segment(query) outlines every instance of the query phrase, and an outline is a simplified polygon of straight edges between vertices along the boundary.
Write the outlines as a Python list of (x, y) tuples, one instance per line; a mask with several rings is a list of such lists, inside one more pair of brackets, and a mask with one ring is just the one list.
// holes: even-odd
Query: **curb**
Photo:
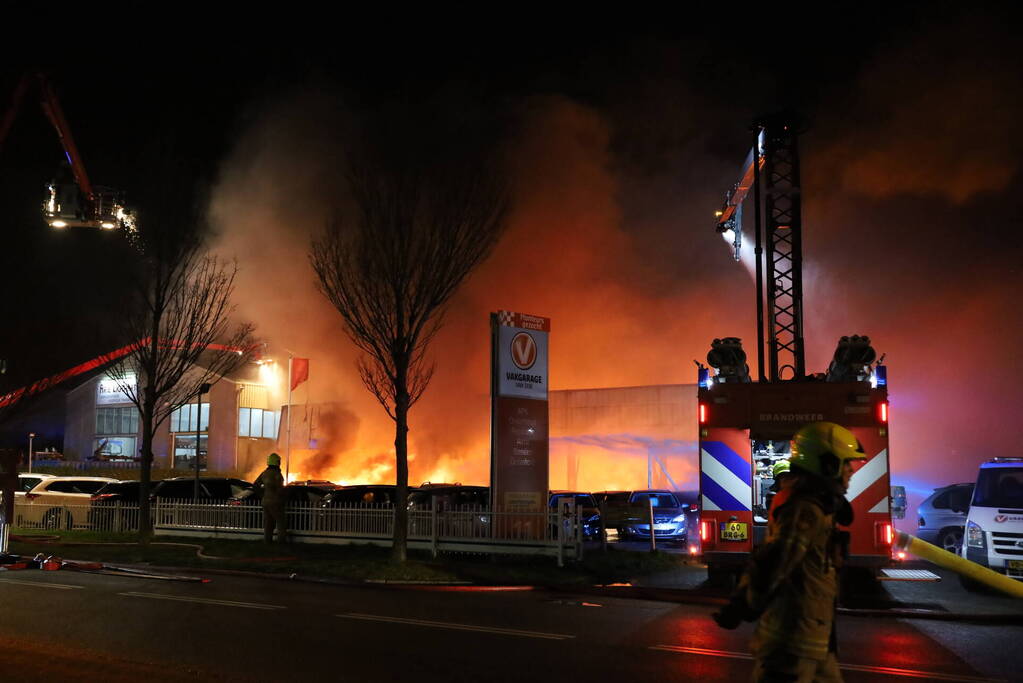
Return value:
[(289, 573), (262, 572), (246, 570), (152, 565), (147, 564), (113, 563), (112, 566), (172, 573), (197, 574), (207, 574), (221, 576), (228, 576), (331, 585), (346, 587), (359, 587), (363, 588), (386, 587), (462, 587), (476, 585), (466, 581), (455, 582), (435, 581), (407, 581), (380, 579), (378, 580), (370, 579), (358, 581), (340, 578), (298, 575), (297, 573)]

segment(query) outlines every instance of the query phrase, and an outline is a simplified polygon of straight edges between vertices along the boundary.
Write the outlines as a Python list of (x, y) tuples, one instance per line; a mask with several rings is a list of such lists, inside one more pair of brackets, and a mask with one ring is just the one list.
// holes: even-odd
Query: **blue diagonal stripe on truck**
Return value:
[(701, 494), (705, 496), (713, 502), (720, 510), (731, 511), (749, 510), (749, 504), (744, 504), (739, 501), (705, 473), (701, 471)]
[(739, 480), (748, 485), (752, 485), (752, 467), (750, 462), (744, 459), (724, 443), (715, 441), (701, 441), (700, 448), (706, 451), (725, 467), (739, 478)]

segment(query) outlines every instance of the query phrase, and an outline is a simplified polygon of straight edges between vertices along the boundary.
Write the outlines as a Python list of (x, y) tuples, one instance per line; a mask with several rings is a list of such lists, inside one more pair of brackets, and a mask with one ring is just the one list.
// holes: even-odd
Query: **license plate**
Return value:
[(721, 540), (736, 541), (744, 541), (748, 539), (748, 526), (746, 523), (732, 522), (727, 522), (720, 525), (720, 536)]
[(1023, 571), (1023, 560), (1006, 560), (1007, 568), (1016, 570)]

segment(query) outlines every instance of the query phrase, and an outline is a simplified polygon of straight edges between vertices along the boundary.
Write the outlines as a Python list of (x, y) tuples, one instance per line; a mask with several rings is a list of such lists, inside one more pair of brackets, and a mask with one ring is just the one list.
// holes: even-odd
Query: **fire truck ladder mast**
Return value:
[[(755, 257), (757, 296), (757, 338), (758, 370), (760, 382), (805, 379), (805, 364), (803, 330), (801, 187), (797, 138), (799, 133), (793, 117), (778, 115), (758, 120), (754, 125), (755, 141), (737, 183), (728, 193), (722, 210), (718, 212), (718, 233), (732, 232), (736, 260), (740, 259), (742, 221), (741, 216), (742, 203), (751, 192), (754, 214)], [(767, 312), (767, 340), (764, 339), (764, 308)]]
[(764, 174), (766, 182), (764, 194), (764, 216), (767, 246), (766, 273), (768, 321), (768, 341), (770, 380), (774, 382), (784, 379), (802, 380), (805, 376), (803, 325), (801, 190), (797, 135), (792, 123), (780, 121), (765, 125), (765, 153)]

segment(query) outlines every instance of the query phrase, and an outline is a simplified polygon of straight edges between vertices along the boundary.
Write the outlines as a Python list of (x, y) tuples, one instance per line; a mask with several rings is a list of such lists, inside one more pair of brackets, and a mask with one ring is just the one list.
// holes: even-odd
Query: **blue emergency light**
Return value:
[(883, 387), (887, 385), (886, 366), (877, 364), (871, 377), (871, 383), (872, 387)]

